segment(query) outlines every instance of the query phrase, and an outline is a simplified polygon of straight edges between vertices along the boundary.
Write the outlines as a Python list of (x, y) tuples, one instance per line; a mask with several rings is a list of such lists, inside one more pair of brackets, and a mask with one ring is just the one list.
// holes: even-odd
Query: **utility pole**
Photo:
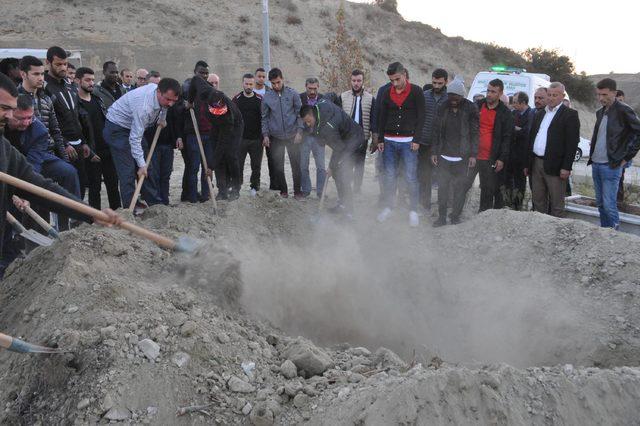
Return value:
[(269, 23), (269, 0), (262, 0), (262, 7), (263, 23), (262, 27), (263, 45), (263, 66), (267, 73), (271, 69), (270, 46)]

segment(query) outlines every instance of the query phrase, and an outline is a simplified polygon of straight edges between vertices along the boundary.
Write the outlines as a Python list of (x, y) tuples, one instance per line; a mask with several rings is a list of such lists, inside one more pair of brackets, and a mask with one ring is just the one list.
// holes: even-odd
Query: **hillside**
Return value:
[[(95, 0), (80, 2), (76, 0), (32, 0), (28, 12), (17, 2), (4, 3), (0, 26), (0, 45), (7, 47), (46, 48), (55, 43), (69, 49), (83, 49), (84, 64), (97, 69), (107, 60), (116, 60), (120, 67), (156, 69), (164, 75), (183, 79), (190, 75), (196, 60), (204, 58), (221, 78), (221, 89), (229, 94), (239, 90), (241, 75), (262, 65), (261, 52), (261, 5), (259, 0), (240, 0), (233, 2), (202, 0), (135, 2), (116, 0), (106, 3)], [(389, 62), (401, 60), (410, 71), (412, 81), (420, 85), (427, 83), (434, 68), (443, 67), (453, 75), (462, 74), (468, 86), (477, 72), (491, 65), (483, 56), (481, 44), (458, 37), (447, 37), (431, 26), (416, 22), (407, 22), (400, 16), (371, 5), (346, 2), (345, 9), (349, 32), (361, 41), (374, 88), (386, 81), (384, 71)], [(336, 27), (335, 13), (340, 4), (339, 0), (272, 0), (270, 4), (271, 22), (272, 66), (282, 67), (289, 85), (302, 90), (304, 78), (319, 74), (318, 54)], [(583, 120), (583, 129), (592, 127), (589, 108), (578, 106)], [(289, 17), (299, 18), (300, 24), (287, 23), (298, 21)]]

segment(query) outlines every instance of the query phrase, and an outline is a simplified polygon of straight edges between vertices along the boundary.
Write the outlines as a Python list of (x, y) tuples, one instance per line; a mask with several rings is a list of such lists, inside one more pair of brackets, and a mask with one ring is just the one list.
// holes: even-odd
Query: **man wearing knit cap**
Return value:
[(405, 178), (410, 198), (409, 226), (415, 227), (419, 225), (417, 209), (418, 204), (417, 155), (425, 118), (425, 102), (423, 92), (421, 88), (409, 82), (402, 63), (396, 62), (389, 65), (387, 72), (392, 87), (382, 93), (381, 106), (379, 114), (378, 131), (378, 150), (382, 153), (384, 172), (383, 201), (384, 208), (378, 216), (378, 222), (384, 222), (391, 214), (397, 186), (396, 177), (399, 159), (403, 161)]
[(514, 128), (513, 117), (509, 109), (500, 99), (504, 90), (504, 83), (499, 79), (494, 79), (489, 82), (487, 87), (486, 98), (476, 104), (479, 111), (479, 142), (476, 166), (470, 175), (468, 183), (468, 189), (472, 186), (476, 175), (480, 174), (480, 212), (490, 209), (501, 209), (504, 205), (502, 193), (504, 189), (504, 167), (509, 155), (509, 149)]
[(438, 169), (439, 186), (438, 191), (439, 218), (432, 226), (437, 227), (445, 225), (450, 196), (453, 192), (452, 212), (450, 216), (451, 224), (460, 223), (460, 217), (464, 204), (467, 188), (466, 178), (469, 174), (469, 169), (475, 168), (478, 149), (478, 130), (479, 124), (478, 111), (474, 103), (466, 99), (466, 92), (462, 81), (457, 78), (447, 86), (447, 100), (437, 108), (433, 121), (431, 138), (432, 144), (432, 154), (431, 161)]

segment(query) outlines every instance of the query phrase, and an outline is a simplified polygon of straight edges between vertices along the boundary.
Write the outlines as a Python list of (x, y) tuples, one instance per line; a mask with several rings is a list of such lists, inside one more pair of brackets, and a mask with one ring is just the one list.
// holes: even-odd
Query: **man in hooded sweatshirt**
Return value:
[(240, 183), (239, 150), (244, 128), (244, 123), (242, 115), (236, 104), (222, 92), (217, 90), (201, 77), (195, 74), (191, 81), (188, 100), (191, 105), (196, 98), (207, 103), (207, 116), (211, 123), (211, 140), (215, 142), (213, 161), (209, 166), (215, 173), (219, 191), (215, 199), (232, 201), (239, 198)]
[(475, 167), (478, 152), (479, 122), (478, 111), (474, 103), (466, 99), (464, 86), (461, 80), (456, 79), (448, 86), (447, 99), (437, 107), (433, 120), (430, 137), (432, 154), (431, 160), (433, 165), (438, 168), (438, 176), (439, 180), (438, 195), (439, 218), (432, 226), (437, 227), (447, 224), (447, 213), (451, 192), (453, 196), (452, 211), (450, 217), (451, 224), (459, 223), (467, 191), (466, 180), (470, 170)]

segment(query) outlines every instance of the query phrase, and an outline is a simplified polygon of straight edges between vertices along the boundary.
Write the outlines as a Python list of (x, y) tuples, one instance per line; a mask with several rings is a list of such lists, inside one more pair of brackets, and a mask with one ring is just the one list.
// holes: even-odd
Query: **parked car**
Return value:
[(590, 140), (582, 137), (580, 137), (580, 141), (577, 149), (574, 161), (576, 162), (580, 160), (583, 156), (588, 155), (589, 155), (590, 151)]

